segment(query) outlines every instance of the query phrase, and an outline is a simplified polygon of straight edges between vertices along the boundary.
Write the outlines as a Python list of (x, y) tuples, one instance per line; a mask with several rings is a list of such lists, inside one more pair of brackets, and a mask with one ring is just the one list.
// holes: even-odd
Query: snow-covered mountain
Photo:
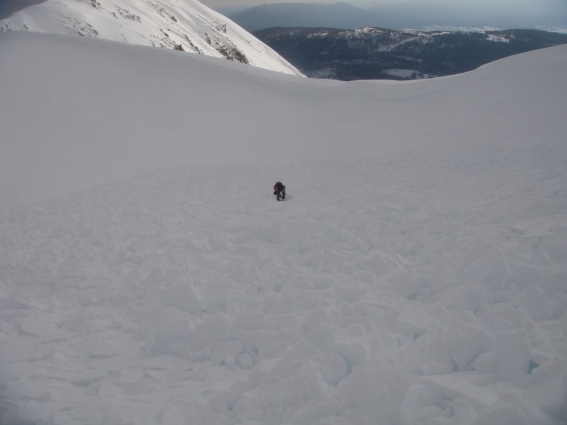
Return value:
[(179, 50), (232, 60), (292, 75), (301, 75), (300, 72), (270, 48), (227, 18), (195, 0), (54, 0), (23, 2), (16, 0), (5, 0), (0, 6), (0, 32), (19, 31), (27, 31), (95, 37), (134, 44), (154, 46)]
[[(0, 35), (0, 424), (4, 425), (179, 425), (183, 424), (404, 425), (564, 425), (567, 420), (567, 133), (567, 45), (514, 56), (456, 76), (411, 82), (371, 81), (351, 83), (300, 78), (201, 56), (82, 37), (16, 32)], [(287, 185), (289, 200), (276, 203), (271, 188), (278, 179)]]

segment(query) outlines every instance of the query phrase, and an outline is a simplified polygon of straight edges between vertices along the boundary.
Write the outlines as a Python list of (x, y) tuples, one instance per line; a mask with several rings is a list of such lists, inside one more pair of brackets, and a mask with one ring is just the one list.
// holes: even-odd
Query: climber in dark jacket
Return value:
[(286, 187), (281, 182), (277, 182), (274, 186), (274, 195), (277, 195), (277, 199), (278, 201), (283, 200), (285, 200), (285, 193)]

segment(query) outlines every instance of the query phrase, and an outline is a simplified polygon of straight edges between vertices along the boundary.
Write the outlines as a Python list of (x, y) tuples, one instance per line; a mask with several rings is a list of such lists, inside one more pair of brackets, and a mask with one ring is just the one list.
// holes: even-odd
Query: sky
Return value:
[[(474, 1), (470, 0), (409, 0), (403, 2), (408, 3), (424, 4), (428, 2), (441, 3), (446, 3), (454, 6), (459, 5), (478, 10), (484, 10), (488, 12), (495, 9), (502, 13), (507, 10), (522, 11), (525, 13), (544, 13), (553, 8), (561, 7), (567, 9), (567, 0), (478, 0)], [(330, 4), (337, 3), (339, 0), (201, 0), (202, 3), (216, 10), (222, 11), (231, 10), (243, 10), (247, 8), (264, 4), (277, 3), (313, 3)], [(381, 5), (403, 3), (399, 0), (346, 0), (345, 2), (355, 6), (366, 8)]]

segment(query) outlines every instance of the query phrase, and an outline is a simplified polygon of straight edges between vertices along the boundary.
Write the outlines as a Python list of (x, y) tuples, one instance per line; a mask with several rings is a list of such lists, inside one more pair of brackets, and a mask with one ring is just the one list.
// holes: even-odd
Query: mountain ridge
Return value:
[(333, 28), (273, 28), (254, 32), (256, 36), (281, 54), (308, 76), (316, 78), (330, 78), (342, 80), (379, 79), (410, 80), (450, 75), (469, 71), (487, 63), (515, 54), (552, 46), (567, 43), (567, 35), (536, 30), (514, 30), (471, 32), (449, 31), (398, 31), (379, 28), (364, 28), (353, 30), (344, 30)]
[(172, 49), (222, 58), (293, 75), (301, 75), (296, 69), (271, 49), (229, 19), (212, 10), (195, 0), (142, 0), (138, 1), (122, 0), (46, 0), (42, 2), (31, 1), (27, 7), (17, 4), (15, 0), (11, 0), (3, 5), (6, 17), (0, 21), (0, 32), (19, 31), (30, 31), (59, 34), (86, 36), (136, 44)]

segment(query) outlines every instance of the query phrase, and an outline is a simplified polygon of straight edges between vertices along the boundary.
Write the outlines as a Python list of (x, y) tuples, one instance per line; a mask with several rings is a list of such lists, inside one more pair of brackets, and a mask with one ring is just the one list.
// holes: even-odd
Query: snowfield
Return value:
[[(411, 82), (343, 82), (304, 79), (202, 56), (92, 39), (20, 32), (0, 35), (0, 415), (0, 424), (58, 424), (152, 425), (205, 424), (564, 425), (567, 420), (567, 122), (567, 48), (562, 46), (511, 57), (459, 76)], [(276, 203), (271, 188), (278, 179), (288, 186), (288, 201)]]

